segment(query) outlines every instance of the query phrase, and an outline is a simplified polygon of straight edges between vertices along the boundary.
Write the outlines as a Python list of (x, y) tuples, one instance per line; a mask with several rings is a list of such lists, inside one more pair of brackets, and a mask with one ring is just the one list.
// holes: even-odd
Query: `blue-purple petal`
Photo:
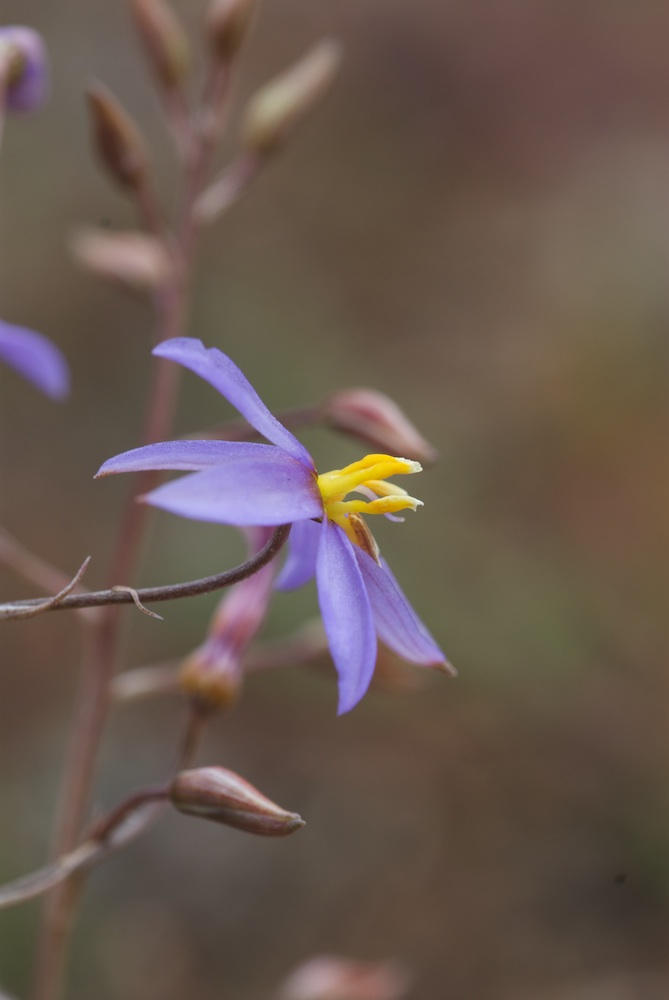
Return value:
[(191, 474), (159, 487), (144, 497), (146, 502), (187, 518), (239, 526), (258, 525), (277, 525), (323, 515), (322, 501), (313, 473), (302, 464), (277, 447), (265, 446), (267, 454), (264, 460), (248, 458), (234, 460)]
[(455, 672), (431, 635), (410, 605), (385, 561), (379, 566), (367, 553), (356, 547), (355, 555), (363, 577), (369, 597), (377, 633), (383, 643), (409, 662), (419, 665), (440, 667), (454, 674)]
[(286, 560), (275, 584), (276, 589), (283, 590), (292, 590), (302, 586), (311, 580), (316, 572), (317, 553), (320, 541), (321, 527), (317, 522), (310, 520), (296, 522), (291, 531), (287, 547), (288, 551)]
[(238, 367), (227, 355), (215, 348), (205, 348), (201, 341), (193, 338), (175, 338), (161, 343), (153, 351), (154, 355), (174, 361), (189, 369), (207, 381), (223, 395), (261, 435), (313, 470), (313, 462), (308, 452), (295, 436), (277, 420), (262, 401), (253, 387)]
[(377, 645), (372, 612), (363, 579), (354, 554), (352, 545), (342, 530), (326, 517), (321, 528), (316, 570), (320, 609), (331, 652), (339, 677), (339, 715), (353, 708), (367, 691), (373, 674), (376, 660)]
[(43, 335), (26, 328), (0, 321), (0, 359), (10, 365), (49, 397), (58, 401), (67, 395), (69, 388), (69, 374), (67, 364), (61, 352)]
[(179, 440), (158, 443), (134, 449), (116, 456), (106, 461), (97, 473), (97, 478), (112, 474), (154, 470), (198, 471), (227, 462), (251, 459), (260, 461), (271, 460), (278, 450), (271, 445), (245, 442), (230, 442), (214, 440)]
[(12, 112), (29, 112), (37, 110), (44, 104), (49, 92), (49, 61), (44, 43), (40, 35), (32, 29), (22, 26), (7, 26), (0, 29), (0, 45), (9, 44), (16, 47), (22, 53), (23, 63), (19, 77), (10, 81), (6, 98), (8, 110)]

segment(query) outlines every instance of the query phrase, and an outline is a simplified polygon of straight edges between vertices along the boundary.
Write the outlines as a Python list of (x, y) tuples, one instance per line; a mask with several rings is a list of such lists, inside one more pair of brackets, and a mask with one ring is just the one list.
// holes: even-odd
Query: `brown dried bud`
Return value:
[(147, 176), (149, 167), (149, 158), (147, 148), (142, 135), (137, 125), (111, 92), (103, 85), (96, 82), (89, 86), (87, 93), (88, 106), (91, 117), (93, 142), (99, 158), (114, 180), (124, 188), (136, 190), (143, 184)]
[(224, 61), (228, 61), (235, 56), (242, 44), (249, 30), (255, 12), (258, 5), (258, 0), (212, 0), (206, 14), (206, 32), (212, 48), (218, 57)]
[(325, 93), (333, 80), (341, 58), (340, 46), (333, 40), (326, 39), (318, 44), (303, 58), (267, 84), (253, 97), (246, 111), (243, 132), (243, 143), (247, 148), (264, 155), (275, 150)]
[(392, 962), (358, 962), (334, 956), (320, 956), (301, 965), (288, 979), (279, 992), (276, 1000), (401, 1000), (406, 994), (411, 981), (404, 969)]
[(167, 252), (161, 243), (152, 237), (133, 231), (112, 233), (90, 228), (78, 231), (71, 237), (70, 244), (75, 259), (89, 271), (104, 279), (114, 281), (134, 291), (153, 291), (165, 283), (171, 273), (171, 263)]
[(170, 798), (175, 808), (184, 814), (209, 819), (253, 834), (276, 837), (289, 835), (306, 825), (299, 815), (286, 811), (268, 799), (249, 783), (232, 771), (219, 767), (206, 767), (181, 772), (173, 781), (170, 791)]
[(190, 47), (185, 32), (173, 11), (163, 0), (129, 0), (136, 26), (155, 76), (162, 85), (168, 88), (180, 86), (188, 71), (190, 62)]
[(401, 455), (428, 465), (434, 463), (438, 456), (436, 450), (422, 436), (394, 401), (382, 393), (365, 388), (336, 391), (323, 402), (322, 409), (324, 419), (335, 429), (357, 438), (383, 452), (395, 455)]

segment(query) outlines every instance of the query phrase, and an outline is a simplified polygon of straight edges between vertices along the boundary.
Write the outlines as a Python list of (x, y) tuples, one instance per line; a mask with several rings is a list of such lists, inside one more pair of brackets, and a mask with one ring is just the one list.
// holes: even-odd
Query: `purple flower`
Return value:
[[(365, 695), (374, 670), (378, 637), (398, 654), (413, 663), (452, 671), (445, 657), (407, 601), (383, 559), (361, 514), (391, 514), (404, 509), (415, 509), (421, 503), (385, 481), (389, 476), (421, 471), (418, 463), (386, 455), (371, 455), (342, 469), (319, 475), (307, 450), (270, 412), (240, 370), (226, 355), (191, 338), (178, 338), (161, 343), (152, 353), (184, 365), (214, 386), (270, 444), (217, 441), (177, 441), (158, 443), (130, 451), (104, 462), (98, 475), (154, 469), (172, 469), (194, 473), (156, 488), (142, 500), (185, 517), (240, 526), (293, 524), (289, 557), (280, 578), (283, 587), (296, 587), (316, 576), (321, 613), (339, 679), (339, 714), (348, 711)], [(350, 492), (362, 493), (367, 499), (346, 499)]]
[(67, 365), (61, 353), (46, 337), (32, 330), (4, 322), (0, 320), (0, 359), (10, 365), (52, 399), (58, 400), (66, 397), (69, 387), (69, 378)]
[(43, 42), (39, 34), (30, 28), (19, 26), (0, 27), (0, 59), (17, 53), (16, 70), (13, 62), (10, 64), (6, 92), (6, 102), (8, 110), (15, 112), (28, 112), (39, 109), (44, 103), (49, 93), (49, 70), (47, 53)]

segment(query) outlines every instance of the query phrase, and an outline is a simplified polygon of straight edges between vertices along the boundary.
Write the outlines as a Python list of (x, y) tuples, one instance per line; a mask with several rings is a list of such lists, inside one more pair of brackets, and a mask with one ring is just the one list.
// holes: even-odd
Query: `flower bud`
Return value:
[(332, 428), (357, 438), (379, 450), (391, 454), (402, 455), (425, 464), (433, 464), (437, 458), (437, 452), (422, 436), (394, 401), (384, 394), (370, 389), (360, 388), (338, 391), (329, 396), (322, 405), (323, 416)]
[(99, 277), (116, 282), (133, 291), (153, 291), (165, 284), (171, 272), (171, 263), (166, 250), (158, 240), (139, 232), (107, 232), (91, 228), (79, 230), (71, 237), (70, 246), (75, 259), (87, 269)]
[(227, 61), (235, 56), (242, 44), (248, 32), (254, 14), (258, 4), (258, 0), (212, 0), (206, 14), (206, 30), (209, 41), (214, 52), (222, 61)]
[(253, 97), (246, 111), (243, 132), (243, 142), (246, 147), (261, 155), (273, 152), (329, 88), (340, 62), (340, 46), (332, 40), (324, 40), (317, 45), (302, 59), (266, 85)]
[(94, 83), (87, 89), (87, 97), (92, 126), (93, 140), (96, 151), (101, 161), (116, 182), (125, 188), (136, 190), (144, 183), (148, 172), (148, 153), (143, 137), (136, 124), (110, 91), (100, 83)]
[[(220, 602), (211, 623), (206, 641), (185, 660), (181, 675), (181, 685), (193, 696), (211, 708), (220, 709), (227, 707), (236, 700), (243, 678), (245, 653), (264, 622), (272, 592), (272, 585), (276, 571), (275, 562), (271, 562), (256, 573), (232, 587)], [(252, 552), (257, 552), (266, 544), (271, 534), (271, 528), (249, 529)]]
[(170, 799), (175, 808), (184, 814), (208, 819), (258, 835), (277, 837), (295, 832), (306, 824), (299, 815), (286, 811), (268, 799), (249, 783), (232, 771), (219, 767), (206, 767), (181, 772), (173, 781), (170, 791)]
[(18, 26), (0, 28), (0, 81), (5, 80), (5, 99), (8, 110), (14, 112), (28, 112), (39, 109), (44, 103), (49, 93), (49, 71), (48, 58), (44, 44), (40, 35), (32, 29)]
[(180, 23), (171, 9), (163, 0), (129, 0), (136, 26), (155, 76), (162, 85), (170, 89), (180, 85), (188, 72), (190, 60), (190, 49), (187, 37)]
[(277, 1000), (400, 1000), (405, 996), (410, 984), (408, 974), (393, 962), (360, 962), (333, 956), (320, 956), (304, 963), (287, 980), (279, 992)]

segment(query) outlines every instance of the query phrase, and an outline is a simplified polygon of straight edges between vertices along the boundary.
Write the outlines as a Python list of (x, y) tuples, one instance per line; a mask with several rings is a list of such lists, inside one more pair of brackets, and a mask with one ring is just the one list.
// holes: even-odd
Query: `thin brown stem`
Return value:
[(182, 660), (173, 660), (168, 662), (141, 667), (121, 672), (114, 679), (112, 687), (112, 697), (116, 702), (132, 701), (154, 696), (160, 694), (184, 694), (180, 681)]
[(195, 206), (195, 217), (200, 225), (212, 223), (241, 199), (264, 165), (264, 159), (252, 152), (246, 151), (239, 154), (222, 172), (219, 176), (200, 196)]
[[(40, 869), (0, 887), (0, 909), (7, 908), (30, 900), (49, 891), (72, 876), (101, 862), (149, 829), (163, 813), (169, 797), (170, 783), (137, 790), (131, 794), (106, 815), (97, 821), (74, 850)], [(193, 764), (209, 714), (195, 703), (191, 703), (180, 749), (175, 762), (172, 777)]]
[(209, 707), (194, 700), (190, 700), (188, 708), (188, 717), (181, 744), (175, 758), (174, 771), (175, 775), (180, 771), (192, 766), (202, 741), (205, 727), (213, 712)]
[[(100, 744), (110, 703), (110, 684), (116, 671), (121, 639), (120, 604), (132, 599), (130, 594), (116, 592), (101, 622), (90, 634), (84, 653), (81, 682), (74, 719), (54, 842), (54, 855), (70, 852), (78, 842), (85, 817)], [(56, 1000), (61, 994), (68, 943), (83, 880), (81, 875), (58, 886), (46, 900), (37, 955), (33, 1000)], [(185, 333), (189, 273), (194, 257), (194, 244), (189, 227), (185, 221), (181, 226), (178, 262), (171, 285), (156, 302), (159, 315), (157, 341), (168, 339)], [(139, 556), (147, 514), (145, 506), (133, 502), (136, 494), (151, 488), (155, 473), (141, 473), (126, 507), (118, 537), (119, 542), (110, 577), (110, 583), (131, 581)], [(155, 365), (147, 417), (141, 441), (145, 445), (169, 436), (178, 388), (178, 368), (160, 358)], [(184, 207), (183, 217), (186, 221), (192, 213), (192, 204), (199, 191), (193, 188), (192, 173), (185, 182), (187, 190), (193, 189)]]
[(40, 869), (0, 887), (0, 910), (32, 899), (48, 891), (84, 867), (89, 867), (108, 853), (113, 843), (113, 833), (125, 823), (131, 815), (143, 809), (149, 804), (165, 801), (169, 794), (169, 786), (157, 786), (137, 791), (132, 794), (98, 822), (89, 832), (84, 840), (75, 850)]
[[(72, 579), (61, 570), (53, 566), (29, 550), (9, 532), (4, 527), (0, 527), (0, 561), (20, 575), (48, 592), (61, 592), (69, 588), (78, 591), (86, 592), (80, 581), (72, 588)], [(90, 623), (95, 621), (98, 613), (81, 609), (80, 616), (82, 621)], [(2, 617), (2, 605), (0, 605), (0, 620)]]
[[(259, 643), (252, 646), (245, 655), (243, 665), (245, 674), (299, 665), (312, 664), (327, 657), (329, 645), (320, 619), (316, 619), (303, 626), (293, 634), (283, 638)], [(120, 673), (113, 681), (112, 696), (115, 702), (128, 702), (163, 695), (184, 697), (186, 692), (181, 679), (184, 658), (137, 668)]]
[(9, 567), (27, 580), (34, 583), (40, 588), (48, 591), (59, 591), (69, 583), (71, 578), (66, 574), (29, 550), (4, 527), (0, 527), (0, 562)]
[[(110, 703), (110, 688), (118, 663), (121, 638), (120, 605), (134, 600), (131, 590), (116, 591), (97, 598), (106, 606), (99, 625), (92, 631), (84, 653), (82, 673), (54, 841), (55, 856), (69, 853), (78, 842), (85, 819), (98, 752)], [(165, 107), (183, 160), (183, 196), (174, 237), (165, 237), (173, 259), (172, 279), (154, 299), (158, 315), (156, 342), (183, 335), (187, 327), (187, 309), (199, 227), (194, 208), (207, 180), (220, 130), (214, 126), (198, 130), (190, 116), (181, 91), (171, 92)], [(81, 875), (61, 885), (46, 901), (38, 953), (34, 1000), (57, 1000), (61, 992), (67, 946), (83, 879)], [(135, 495), (150, 491), (158, 473), (151, 471), (138, 474), (123, 515), (109, 583), (130, 587), (140, 553), (148, 510), (134, 501)], [(155, 364), (146, 420), (140, 443), (149, 444), (169, 437), (177, 395), (179, 367), (160, 359)], [(201, 110), (211, 125), (224, 104), (229, 76), (228, 67), (212, 68)], [(151, 191), (143, 190), (137, 196), (137, 209), (147, 228), (155, 234), (162, 230), (162, 219)], [(205, 592), (222, 583), (218, 580), (185, 585), (186, 590), (151, 588), (148, 594), (137, 592), (141, 602)], [(194, 750), (200, 725), (191, 720), (191, 732), (181, 756)]]
[(149, 233), (161, 239), (168, 240), (169, 234), (166, 228), (165, 221), (151, 180), (145, 177), (135, 190), (135, 198), (137, 213), (141, 222)]
[(206, 577), (177, 584), (136, 589), (128, 587), (117, 586), (101, 591), (91, 591), (80, 594), (73, 593), (48, 601), (32, 598), (0, 605), (0, 620), (27, 617), (26, 612), (42, 612), (106, 606), (111, 607), (130, 604), (159, 602), (201, 595), (236, 584), (259, 571), (277, 555), (287, 539), (291, 525), (284, 525), (277, 528), (266, 545), (250, 559), (234, 568)]

